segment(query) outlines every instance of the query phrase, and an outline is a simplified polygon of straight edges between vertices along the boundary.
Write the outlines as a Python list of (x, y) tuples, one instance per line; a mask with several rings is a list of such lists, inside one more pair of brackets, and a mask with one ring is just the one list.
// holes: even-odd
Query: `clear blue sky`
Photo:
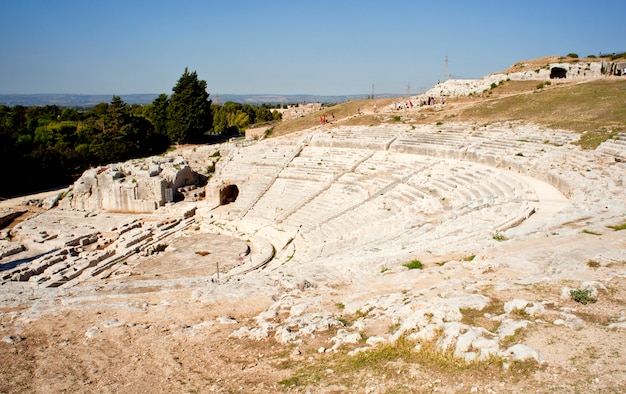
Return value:
[(169, 93), (186, 67), (207, 82), (209, 92), (213, 97), (217, 94), (369, 94), (374, 83), (375, 93), (406, 93), (409, 83), (412, 91), (429, 88), (443, 77), (445, 55), (449, 58), (449, 75), (475, 79), (505, 69), (518, 61), (553, 55), (576, 53), (582, 56), (603, 52), (626, 51), (625, 2), (612, 0), (598, 1), (431, 1), (253, 0), (179, 0), (175, 1), (151, 0), (0, 0), (0, 94), (59, 93), (100, 94)]

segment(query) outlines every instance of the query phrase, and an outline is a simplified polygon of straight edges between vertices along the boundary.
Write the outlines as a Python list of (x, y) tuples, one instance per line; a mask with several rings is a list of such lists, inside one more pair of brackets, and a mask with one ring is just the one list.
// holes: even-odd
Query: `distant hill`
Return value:
[[(113, 95), (94, 95), (72, 94), (0, 94), (0, 104), (10, 106), (20, 105), (25, 106), (57, 105), (63, 107), (83, 107), (87, 108), (103, 102), (111, 102)], [(129, 95), (119, 95), (127, 104), (150, 104), (159, 94), (131, 94)]]
[[(78, 107), (87, 108), (103, 102), (110, 102), (113, 95), (56, 94), (55, 94), (0, 94), (0, 105), (14, 106), (18, 105), (29, 106), (57, 105), (63, 107)], [(334, 103), (365, 99), (368, 95), (341, 95), (327, 96), (303, 94), (299, 95), (247, 94), (211, 94), (210, 98), (215, 102), (222, 104), (229, 101), (245, 104), (259, 105), (264, 103), (271, 104), (283, 104), (309, 102)], [(159, 94), (130, 94), (119, 96), (128, 104), (138, 104), (142, 105), (152, 103)], [(400, 97), (400, 94), (378, 94), (375, 98), (387, 98)]]
[[(307, 94), (293, 95), (276, 95), (266, 94), (268, 95), (258, 94), (241, 95), (233, 94), (220, 94), (216, 96), (212, 95), (211, 97), (213, 101), (219, 100), (220, 104), (230, 101), (245, 104), (258, 105), (266, 103), (271, 104), (310, 103), (320, 102), (325, 104), (332, 103), (341, 103), (354, 100), (362, 100), (368, 98), (367, 94), (355, 95), (311, 95)], [(378, 94), (375, 98), (391, 98), (400, 97), (403, 95), (397, 94)]]

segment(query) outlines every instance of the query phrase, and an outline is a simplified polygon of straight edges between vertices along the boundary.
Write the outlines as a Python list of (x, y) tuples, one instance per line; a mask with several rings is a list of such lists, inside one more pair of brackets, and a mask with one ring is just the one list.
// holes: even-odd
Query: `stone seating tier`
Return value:
[[(461, 240), (477, 242), (524, 220), (537, 208), (531, 203), (537, 199), (533, 187), (514, 172), (532, 173), (535, 166), (540, 165), (558, 144), (550, 141), (568, 141), (559, 131), (544, 139), (540, 130), (491, 129), (477, 130), (461, 127), (418, 127), (414, 130), (401, 126), (396, 130), (371, 128), (364, 132), (357, 128), (341, 128), (316, 132), (291, 161), (278, 170), (276, 177), (257, 200), (248, 198), (232, 203), (231, 212), (239, 205), (253, 204), (242, 220), (259, 218), (257, 226), (282, 226), (299, 230), (294, 242), (298, 251), (294, 259), (323, 259), (354, 253), (355, 247), (365, 250), (383, 250), (391, 248), (423, 249), (428, 245), (433, 248), (443, 242), (452, 247)], [(565, 176), (541, 172), (541, 176), (564, 188), (568, 188)], [(323, 184), (322, 188), (313, 187), (314, 182)]]

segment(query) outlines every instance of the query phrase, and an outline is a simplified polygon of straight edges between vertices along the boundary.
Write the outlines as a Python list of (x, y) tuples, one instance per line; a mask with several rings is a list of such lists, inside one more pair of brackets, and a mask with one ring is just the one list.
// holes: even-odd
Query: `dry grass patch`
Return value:
[(283, 368), (295, 371), (292, 376), (279, 382), (283, 386), (291, 388), (320, 387), (337, 387), (355, 392), (366, 387), (372, 382), (384, 382), (389, 392), (413, 392), (423, 382), (429, 380), (444, 379), (449, 384), (480, 382), (495, 379), (502, 382), (518, 382), (528, 378), (541, 367), (535, 361), (514, 362), (504, 368), (505, 362), (502, 358), (494, 356), (479, 361), (467, 362), (454, 356), (452, 351), (441, 351), (436, 345), (436, 341), (418, 344), (403, 337), (394, 343), (388, 343), (350, 356), (345, 350), (335, 354), (318, 356), (315, 360), (296, 362), (291, 361), (283, 363)]
[(529, 93), (535, 90), (538, 82), (536, 80), (518, 81), (513, 81), (509, 80), (501, 82), (497, 87), (490, 89), (494, 94), (501, 95), (508, 95), (524, 93)]
[[(360, 125), (373, 126), (382, 123), (380, 119), (376, 114), (372, 115), (376, 106), (377, 112), (381, 112), (383, 108), (391, 104), (395, 99), (378, 99), (376, 100), (358, 100), (324, 106), (320, 111), (295, 119), (285, 121), (279, 123), (274, 127), (272, 136), (280, 136), (307, 129), (320, 125), (320, 116), (326, 115), (329, 119), (334, 115), (335, 117), (335, 124), (346, 125)], [(361, 115), (357, 115), (360, 107)]]
[(460, 111), (458, 119), (465, 121), (506, 121), (523, 120), (545, 125), (552, 128), (573, 130), (581, 133), (586, 131), (609, 130), (613, 132), (626, 131), (626, 81), (605, 79), (584, 83), (555, 87), (535, 93), (523, 93), (500, 98), (487, 99)]
[(492, 316), (500, 315), (504, 313), (504, 303), (498, 299), (491, 299), (493, 300), (482, 309), (479, 310), (471, 308), (461, 308), (460, 311), (463, 317), (459, 322), (472, 326), (477, 326), (482, 327), (491, 332), (497, 330), (501, 323), (500, 321), (496, 321), (491, 319)]
[[(403, 117), (416, 124), (447, 121), (472, 122), (487, 124), (494, 122), (517, 121), (531, 122), (552, 128), (570, 130), (581, 133), (581, 139), (575, 143), (585, 149), (594, 149), (601, 143), (621, 132), (626, 132), (626, 80), (614, 79), (601, 79), (582, 83), (559, 82), (548, 85), (544, 84), (544, 89), (536, 90), (538, 81), (506, 81), (491, 89), (488, 97), (473, 97), (449, 98), (448, 103), (443, 109), (423, 108), (418, 111), (401, 113)], [(394, 121), (382, 114), (384, 108), (394, 102), (403, 100), (397, 99), (357, 100), (328, 106), (317, 112), (300, 118), (282, 122), (276, 125), (273, 130), (273, 136), (283, 135), (317, 126), (321, 115), (335, 116), (336, 124), (373, 126)], [(375, 104), (379, 113), (373, 113)], [(360, 107), (362, 114), (357, 115)]]
[(380, 116), (376, 115), (369, 114), (367, 115), (354, 116), (345, 120), (340, 123), (341, 126), (377, 126), (383, 123)]

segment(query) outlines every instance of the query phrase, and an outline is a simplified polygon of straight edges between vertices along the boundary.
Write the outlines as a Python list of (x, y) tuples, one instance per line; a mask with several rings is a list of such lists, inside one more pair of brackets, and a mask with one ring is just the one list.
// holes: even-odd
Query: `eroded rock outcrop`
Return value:
[[(438, 84), (423, 94), (424, 97), (433, 96), (437, 97), (441, 96), (456, 97), (460, 97), (479, 94), (491, 88), (509, 80), (516, 81), (527, 81), (532, 80), (541, 81), (545, 81), (556, 78), (578, 81), (605, 77), (611, 66), (599, 61), (582, 61), (577, 63), (550, 62), (543, 67), (512, 72), (498, 73), (491, 74), (479, 79), (450, 79)], [(520, 62), (521, 67), (526, 65)]]
[(191, 169), (186, 159), (180, 156), (175, 158), (151, 157), (89, 169), (77, 180), (63, 200), (59, 203), (60, 208), (83, 210), (87, 211), (98, 210), (121, 212), (149, 213), (153, 212), (166, 203), (174, 201), (178, 188), (197, 184), (199, 180), (198, 174)]

